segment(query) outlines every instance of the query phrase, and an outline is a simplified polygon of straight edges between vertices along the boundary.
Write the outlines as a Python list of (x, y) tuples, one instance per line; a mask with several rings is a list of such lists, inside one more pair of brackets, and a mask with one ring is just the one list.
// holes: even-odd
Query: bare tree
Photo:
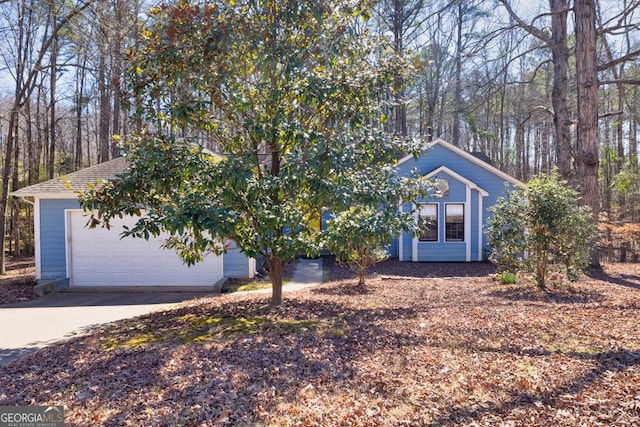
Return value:
[(569, 9), (567, 0), (549, 0), (549, 14), (551, 18), (550, 34), (543, 28), (538, 27), (532, 24), (543, 17), (539, 15), (535, 17), (529, 22), (525, 22), (512, 7), (510, 0), (500, 0), (511, 17), (517, 24), (521, 28), (544, 43), (552, 52), (553, 74), (552, 102), (554, 115), (556, 158), (558, 168), (563, 178), (568, 180), (572, 176), (571, 165), (571, 154), (573, 150), (571, 142), (571, 120), (567, 97), (569, 61), (570, 54), (567, 39), (567, 20)]
[[(408, 45), (415, 41), (420, 32), (421, 25), (424, 20), (423, 14), (424, 0), (380, 0), (376, 8), (383, 31), (389, 31), (393, 39), (393, 47), (396, 55), (404, 58)], [(404, 76), (398, 73), (395, 77), (392, 90), (394, 115), (393, 132), (405, 136), (408, 134), (407, 123), (407, 116), (405, 94), (405, 88), (406, 84)]]
[[(17, 54), (13, 72), (15, 83), (14, 99), (10, 109), (9, 124), (5, 141), (4, 166), (2, 177), (2, 194), (0, 202), (0, 274), (5, 274), (5, 239), (8, 201), (10, 184), (12, 175), (12, 160), (17, 142), (16, 137), (20, 113), (28, 101), (36, 86), (36, 78), (41, 72), (46, 57), (60, 32), (89, 6), (90, 2), (79, 3), (70, 8), (65, 14), (58, 18), (50, 30), (42, 38), (38, 47), (31, 45), (27, 47), (29, 40), (35, 41), (35, 35), (29, 32), (28, 20), (34, 9), (26, 0), (22, 0), (16, 5), (17, 19), (16, 24), (17, 44)], [(27, 64), (24, 60), (24, 56), (33, 49), (35, 53), (33, 62)]]

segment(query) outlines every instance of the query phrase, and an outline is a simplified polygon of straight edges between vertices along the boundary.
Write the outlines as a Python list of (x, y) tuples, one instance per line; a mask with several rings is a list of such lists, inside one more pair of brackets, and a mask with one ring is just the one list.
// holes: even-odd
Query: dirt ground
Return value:
[(0, 405), (64, 405), (67, 425), (141, 426), (152, 425), (235, 426), (239, 425), (342, 426), (640, 426), (640, 292), (640, 264), (613, 264), (571, 285), (543, 290), (522, 282), (506, 286), (491, 278), (493, 267), (487, 264), (418, 264), (387, 261), (375, 267), (364, 288), (358, 286), (354, 274), (336, 266), (330, 258), (324, 258), (325, 284), (286, 295), (283, 306), (269, 306), (269, 295), (241, 292), (197, 299), (176, 308), (106, 325), (89, 335), (43, 349), (0, 369)]
[(10, 258), (6, 265), (7, 274), (0, 277), (0, 304), (12, 303), (26, 301), (36, 297), (33, 288), (36, 284), (35, 275), (35, 266), (33, 258), (16, 259)]

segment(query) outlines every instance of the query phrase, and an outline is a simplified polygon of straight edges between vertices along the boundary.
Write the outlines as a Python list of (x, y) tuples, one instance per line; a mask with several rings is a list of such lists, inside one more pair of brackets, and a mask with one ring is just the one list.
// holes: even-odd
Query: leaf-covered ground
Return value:
[(19, 259), (9, 258), (6, 264), (6, 274), (0, 277), (0, 304), (13, 303), (27, 301), (36, 297), (32, 287), (36, 284), (35, 277), (35, 268), (33, 258)]
[(65, 405), (67, 422), (73, 425), (126, 425), (429, 426), (472, 425), (501, 426), (636, 426), (640, 424), (640, 268), (636, 265), (615, 265), (593, 278), (586, 278), (572, 288), (545, 293), (518, 284), (505, 286), (488, 278), (490, 267), (480, 264), (462, 266), (386, 262), (369, 282), (366, 290), (356, 289), (354, 279), (325, 259), (325, 269), (334, 280), (317, 288), (285, 295), (287, 305), (276, 309), (267, 307), (269, 295), (235, 294), (197, 300), (172, 311), (161, 312), (104, 327), (92, 335), (45, 349), (0, 370), (0, 405)]

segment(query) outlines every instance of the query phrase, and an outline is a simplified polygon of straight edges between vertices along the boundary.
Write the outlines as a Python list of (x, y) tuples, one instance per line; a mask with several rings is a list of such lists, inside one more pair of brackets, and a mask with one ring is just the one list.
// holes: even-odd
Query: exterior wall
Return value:
[[(403, 232), (400, 241), (404, 244), (401, 250), (398, 244), (398, 239), (394, 239), (388, 249), (389, 255), (390, 257), (397, 258), (402, 261), (411, 261), (411, 241), (412, 237), (410, 233)], [(404, 203), (398, 208), (405, 212), (412, 212), (412, 205), (409, 203)]]
[[(417, 174), (425, 176), (443, 166), (480, 187), (488, 193), (485, 197), (476, 189), (467, 190), (467, 185), (443, 171), (431, 176), (430, 179), (440, 178), (448, 180), (450, 188), (448, 197), (428, 199), (424, 203), (438, 203), (439, 231), (439, 242), (419, 242), (407, 233), (403, 233), (399, 241), (394, 241), (390, 247), (390, 256), (397, 257), (402, 261), (412, 261), (414, 248), (417, 252), (417, 261), (450, 262), (467, 260), (467, 240), (470, 244), (470, 259), (474, 261), (487, 259), (488, 248), (487, 240), (483, 229), (490, 214), (488, 210), (511, 184), (501, 177), (442, 145), (436, 144), (426, 150), (419, 158), (406, 160), (397, 166), (401, 175), (409, 176), (414, 168)], [(465, 210), (469, 215), (464, 221), (470, 221), (465, 233), (465, 242), (446, 242), (444, 235), (445, 203), (464, 203), (468, 204)], [(401, 208), (406, 212), (411, 210), (410, 204), (406, 203)]]
[(398, 167), (400, 174), (406, 176), (410, 175), (412, 168), (416, 168), (419, 175), (425, 175), (443, 165), (478, 185), (488, 192), (489, 196), (484, 198), (483, 208), (486, 214), (488, 207), (494, 204), (497, 198), (504, 195), (507, 182), (494, 174), (465, 158), (440, 145), (435, 145), (428, 149), (416, 160), (411, 159), (400, 164)]
[[(448, 181), (449, 185), (449, 192), (448, 196), (429, 199), (421, 202), (438, 205), (438, 242), (427, 242), (419, 241), (417, 237), (412, 239), (412, 244), (416, 247), (410, 252), (416, 251), (417, 257), (414, 261), (425, 261), (442, 262), (453, 261), (458, 262), (466, 260), (466, 255), (467, 241), (470, 240), (473, 244), (474, 238), (466, 232), (464, 242), (447, 242), (445, 238), (445, 205), (452, 203), (468, 203), (467, 198), (467, 188), (465, 184), (458, 181), (450, 175), (446, 173), (439, 173), (431, 179), (444, 179)], [(472, 221), (477, 221), (477, 216), (472, 213), (469, 218), (465, 218), (465, 222)]]
[(246, 255), (241, 252), (236, 246), (234, 242), (231, 248), (223, 255), (224, 271), (224, 276), (230, 278), (253, 278), (255, 274), (255, 259), (248, 259)]
[(65, 224), (65, 209), (79, 209), (80, 207), (76, 199), (39, 199), (39, 215), (40, 219), (39, 229), (40, 235), (39, 239), (40, 243), (40, 275), (37, 279), (54, 279), (67, 277), (66, 264), (66, 247)]
[[(82, 209), (75, 198), (69, 199), (54, 199), (44, 198), (37, 199), (36, 206), (38, 212), (39, 224), (35, 224), (40, 234), (35, 238), (39, 244), (39, 250), (36, 257), (39, 270), (38, 280), (46, 280), (68, 278), (67, 267), (65, 224), (65, 209)], [(224, 266), (224, 273), (227, 277), (252, 278), (255, 272), (255, 261), (248, 258), (237, 249), (232, 248), (223, 258)]]
[[(472, 242), (471, 247), (471, 260), (479, 260), (478, 242), (482, 240), (482, 236), (479, 236), (478, 232), (483, 227), (479, 225), (480, 220), (478, 211), (479, 199), (483, 197), (476, 191), (472, 191), (471, 193), (470, 210), (472, 214), (471, 229), (471, 236), (469, 236)], [(483, 254), (480, 250), (480, 256)]]

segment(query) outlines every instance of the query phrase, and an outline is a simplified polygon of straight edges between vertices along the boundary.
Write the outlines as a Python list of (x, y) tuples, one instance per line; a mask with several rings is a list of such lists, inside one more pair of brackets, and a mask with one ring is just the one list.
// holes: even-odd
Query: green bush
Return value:
[(558, 173), (554, 172), (548, 175), (540, 175), (522, 187), (507, 193), (506, 197), (499, 198), (496, 204), (489, 209), (493, 216), (488, 222), (487, 233), (489, 244), (492, 248), (490, 260), (502, 266), (518, 271), (533, 273), (538, 286), (544, 288), (549, 274), (554, 271), (563, 274), (571, 280), (575, 280), (588, 264), (590, 252), (596, 233), (596, 225), (588, 207), (579, 205), (579, 194), (558, 177)]
[(515, 284), (517, 281), (517, 275), (514, 273), (510, 271), (506, 270), (499, 273), (495, 276), (499, 279), (502, 284), (506, 285), (511, 284)]
[(368, 207), (354, 206), (328, 220), (323, 234), (324, 242), (324, 247), (334, 254), (338, 263), (351, 269), (357, 273), (360, 286), (364, 286), (367, 268), (386, 259), (388, 255), (386, 248), (393, 236), (397, 234), (401, 228), (401, 217), (395, 217), (395, 213)]

